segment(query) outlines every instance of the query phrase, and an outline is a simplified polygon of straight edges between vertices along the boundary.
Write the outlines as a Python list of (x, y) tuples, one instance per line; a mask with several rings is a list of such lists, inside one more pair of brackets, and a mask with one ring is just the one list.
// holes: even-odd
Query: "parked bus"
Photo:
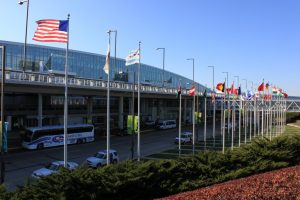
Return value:
[[(25, 129), (25, 134), (23, 139), (22, 146), (27, 149), (42, 149), (46, 147), (60, 146), (64, 144), (64, 126), (62, 125), (57, 126), (33, 127)], [(77, 144), (94, 141), (94, 126), (90, 124), (77, 124), (75, 125), (69, 125), (67, 129), (68, 137), (68, 144)]]

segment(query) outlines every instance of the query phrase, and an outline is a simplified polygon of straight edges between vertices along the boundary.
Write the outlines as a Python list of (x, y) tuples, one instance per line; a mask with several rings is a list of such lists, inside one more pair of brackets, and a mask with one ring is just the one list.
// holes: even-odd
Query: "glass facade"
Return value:
[[(27, 44), (27, 53), (25, 65), (25, 70), (28, 71), (45, 73), (49, 70), (54, 70), (64, 72), (66, 50), (65, 49), (46, 46)], [(102, 55), (74, 50), (69, 50), (69, 72), (75, 74), (79, 77), (90, 79), (108, 79), (103, 69), (105, 62), (105, 55)], [(113, 56), (111, 58), (111, 62), (110, 80), (133, 83), (134, 79), (134, 71), (137, 79), (138, 65), (125, 66), (125, 60), (117, 58), (115, 65)], [(0, 40), (0, 45), (6, 45), (6, 68), (13, 70), (23, 70), (23, 43), (19, 43)], [(140, 76), (141, 84), (146, 84), (150, 85), (161, 86), (163, 82), (162, 69), (151, 66), (145, 64), (141, 64), (141, 72)], [(191, 80), (179, 75), (165, 70), (164, 75), (164, 86), (174, 88), (178, 87), (180, 80), (182, 88), (189, 88), (192, 81)], [(196, 84), (197, 88), (202, 92), (204, 91), (205, 87), (197, 83)], [(1, 54), (0, 59), (1, 61)]]

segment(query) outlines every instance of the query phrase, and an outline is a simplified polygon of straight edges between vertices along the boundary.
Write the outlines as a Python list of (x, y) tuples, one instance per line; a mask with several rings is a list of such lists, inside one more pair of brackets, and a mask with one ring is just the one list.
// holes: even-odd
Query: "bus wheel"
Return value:
[(37, 149), (43, 149), (44, 148), (44, 144), (42, 143), (40, 144), (38, 144)]

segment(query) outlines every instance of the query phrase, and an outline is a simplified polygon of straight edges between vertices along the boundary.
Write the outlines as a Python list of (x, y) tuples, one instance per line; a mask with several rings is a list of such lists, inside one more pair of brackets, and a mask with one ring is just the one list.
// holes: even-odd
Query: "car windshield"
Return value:
[(94, 157), (102, 159), (105, 159), (106, 158), (106, 154), (102, 153), (96, 153), (94, 156)]
[(51, 163), (47, 165), (46, 168), (53, 171), (57, 171), (59, 167), (57, 164), (56, 164)]

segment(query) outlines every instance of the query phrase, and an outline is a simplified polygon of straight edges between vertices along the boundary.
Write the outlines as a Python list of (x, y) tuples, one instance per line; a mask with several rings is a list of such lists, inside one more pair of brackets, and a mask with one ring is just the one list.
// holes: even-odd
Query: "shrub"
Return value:
[(229, 180), (247, 176), (254, 174), (293, 165), (300, 163), (300, 134), (286, 134), (270, 141), (266, 138), (253, 140), (252, 144), (243, 146), (232, 151), (227, 150), (224, 154), (212, 151), (205, 151), (192, 156), (181, 157), (175, 160), (154, 160), (137, 162), (133, 161), (127, 161), (114, 165), (107, 166), (95, 170), (87, 168), (80, 168), (74, 171), (63, 170), (59, 173), (41, 179), (31, 184), (26, 185), (12, 193), (7, 193), (0, 187), (0, 197), (11, 199), (150, 199), (156, 197), (160, 197), (222, 182)]

